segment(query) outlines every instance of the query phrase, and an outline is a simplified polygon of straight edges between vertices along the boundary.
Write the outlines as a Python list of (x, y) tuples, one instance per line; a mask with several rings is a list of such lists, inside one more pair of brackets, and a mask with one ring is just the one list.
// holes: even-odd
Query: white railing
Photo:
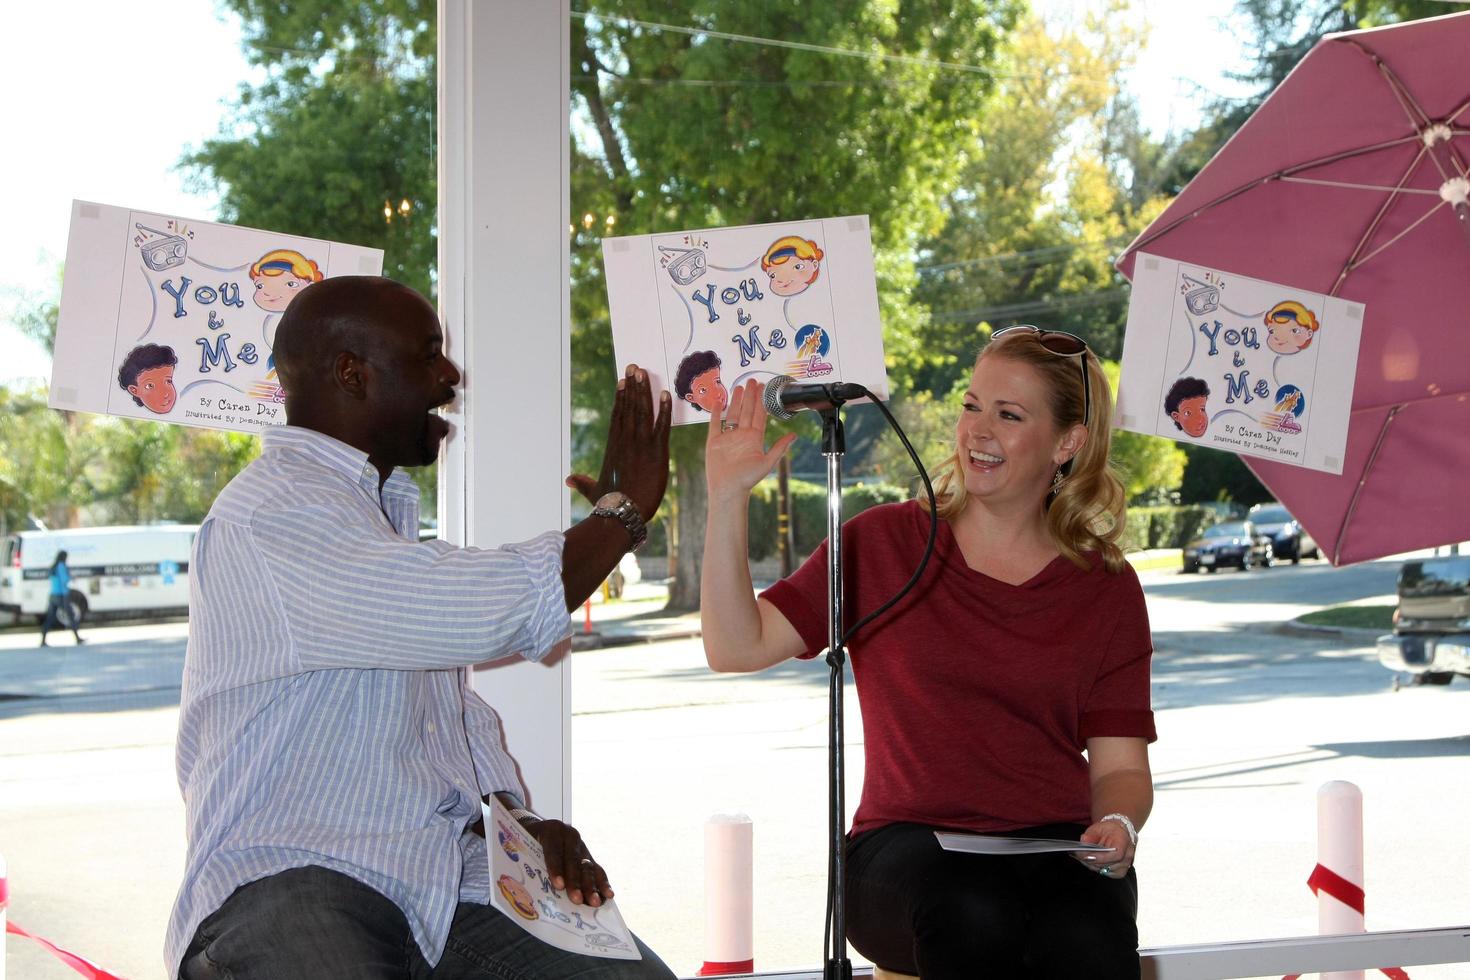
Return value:
[[(1470, 963), (1470, 926), (1448, 928), (1371, 932), (1351, 935), (1294, 937), (1277, 939), (1145, 948), (1140, 950), (1143, 980), (1234, 980), (1238, 978), (1282, 976), (1348, 970), (1374, 970), (1389, 966), (1409, 967), (1436, 964)], [(820, 969), (731, 975), (727, 980), (823, 980)], [(871, 978), (872, 967), (854, 967), (853, 978)]]

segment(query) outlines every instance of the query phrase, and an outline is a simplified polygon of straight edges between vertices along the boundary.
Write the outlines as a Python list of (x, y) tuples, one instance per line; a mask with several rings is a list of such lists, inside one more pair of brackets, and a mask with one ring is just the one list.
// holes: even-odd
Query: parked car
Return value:
[(1259, 531), (1272, 539), (1274, 555), (1280, 559), (1289, 558), (1295, 565), (1305, 557), (1320, 557), (1320, 550), (1317, 544), (1282, 504), (1274, 502), (1253, 505), (1246, 516)]
[(1391, 670), (1414, 674), (1419, 683), (1449, 683), (1456, 673), (1470, 677), (1470, 556), (1459, 555), (1403, 562), (1398, 579), (1398, 605), (1393, 633), (1379, 637), (1377, 647), (1380, 662)]
[(1192, 573), (1202, 569), (1211, 573), (1223, 565), (1237, 566), (1245, 571), (1257, 565), (1269, 567), (1275, 562), (1271, 538), (1263, 534), (1249, 520), (1219, 523), (1205, 530), (1200, 537), (1190, 542), (1183, 550), (1183, 572)]

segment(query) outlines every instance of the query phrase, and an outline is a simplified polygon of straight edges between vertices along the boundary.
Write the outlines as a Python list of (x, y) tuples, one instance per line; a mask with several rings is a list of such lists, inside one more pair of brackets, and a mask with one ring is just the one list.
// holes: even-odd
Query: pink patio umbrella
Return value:
[(1470, 178), (1470, 12), (1330, 36), (1321, 41), (1173, 202), (1124, 252), (1117, 267), (1131, 279), (1137, 250), (1356, 301), (1366, 306), (1343, 473), (1339, 476), (1276, 462), (1247, 459), (1247, 465), (1305, 526), (1335, 566), (1470, 538)]

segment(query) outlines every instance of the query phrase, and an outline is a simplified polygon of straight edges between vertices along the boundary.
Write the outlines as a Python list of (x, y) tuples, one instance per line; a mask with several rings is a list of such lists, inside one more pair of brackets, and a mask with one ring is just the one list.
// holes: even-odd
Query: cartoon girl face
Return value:
[(127, 387), (129, 394), (138, 399), (151, 411), (157, 414), (167, 414), (177, 401), (177, 392), (173, 382), (174, 366), (169, 364), (138, 371), (136, 383)]
[(1170, 416), (1189, 436), (1197, 438), (1205, 433), (1209, 420), (1206, 406), (1207, 396), (1202, 395), (1181, 400), (1178, 407)]
[(803, 292), (812, 280), (812, 274), (817, 270), (817, 261), (810, 259), (794, 259), (783, 263), (771, 266), (768, 271), (772, 293), (782, 296), (791, 296)]
[(1312, 338), (1312, 331), (1299, 323), (1293, 318), (1277, 318), (1267, 321), (1267, 347), (1276, 353), (1285, 355), (1297, 353), (1309, 345)]
[(1263, 321), (1267, 329), (1267, 347), (1277, 354), (1286, 355), (1294, 354), (1310, 346), (1314, 334), (1321, 326), (1315, 314), (1297, 300), (1286, 300), (1276, 304), (1264, 316)]
[(263, 275), (254, 279), (254, 300), (257, 306), (268, 311), (277, 312), (285, 310), (301, 289), (310, 284), (311, 280), (301, 278), (289, 272), (277, 275)]
[(781, 296), (792, 296), (802, 292), (817, 279), (824, 254), (816, 242), (796, 236), (786, 236), (776, 240), (767, 250), (760, 262), (762, 270), (769, 276), (772, 293)]
[(728, 403), (728, 393), (720, 378), (720, 367), (716, 366), (694, 377), (691, 383), (689, 393), (684, 396), (686, 400), (711, 413), (717, 408), (722, 412)]

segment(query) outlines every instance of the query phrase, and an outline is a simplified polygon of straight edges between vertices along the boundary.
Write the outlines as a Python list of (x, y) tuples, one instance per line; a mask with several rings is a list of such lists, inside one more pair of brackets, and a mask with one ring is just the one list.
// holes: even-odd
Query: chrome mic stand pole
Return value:
[(830, 936), (824, 959), (823, 980), (851, 980), (852, 966), (846, 954), (845, 853), (845, 818), (844, 785), (845, 772), (843, 707), (846, 654), (843, 639), (843, 590), (841, 534), (841, 459), (845, 451), (845, 436), (838, 403), (820, 411), (823, 427), (823, 452), (827, 465), (827, 516), (829, 631), (827, 662), (830, 668), (829, 701), (829, 890), (831, 899), (828, 924)]

